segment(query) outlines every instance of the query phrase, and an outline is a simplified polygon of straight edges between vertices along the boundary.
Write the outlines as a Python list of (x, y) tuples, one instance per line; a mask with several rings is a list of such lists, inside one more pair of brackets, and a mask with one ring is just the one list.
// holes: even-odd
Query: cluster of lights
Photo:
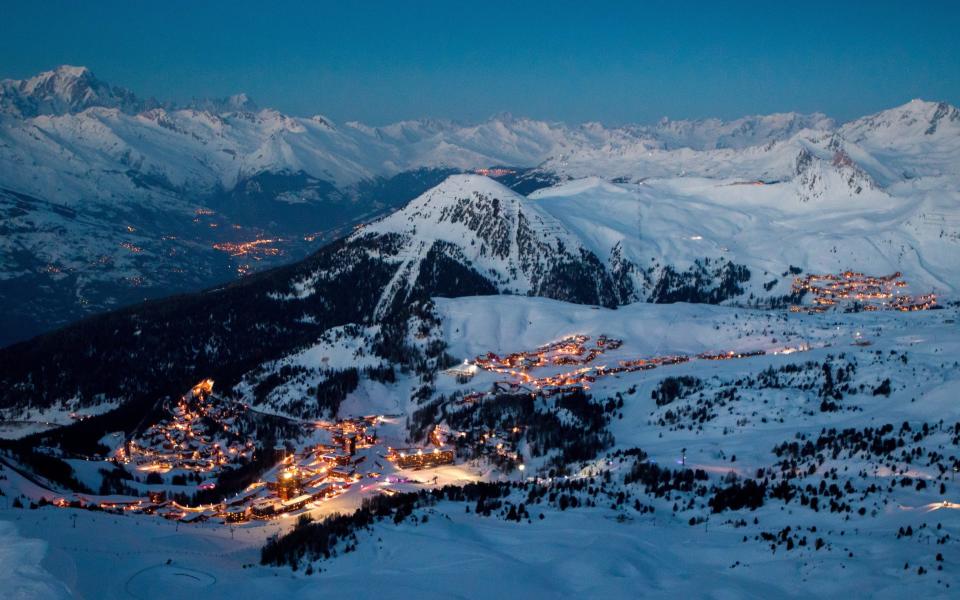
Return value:
[[(586, 390), (601, 377), (651, 369), (688, 362), (693, 358), (705, 360), (723, 360), (754, 357), (765, 354), (766, 350), (710, 352), (693, 355), (666, 355), (620, 361), (617, 367), (608, 367), (604, 365), (590, 366), (592, 362), (606, 351), (621, 348), (622, 340), (601, 336), (595, 341), (595, 347), (588, 351), (586, 347), (589, 336), (578, 335), (566, 338), (553, 344), (541, 347), (534, 351), (518, 352), (501, 357), (493, 353), (475, 359), (474, 365), (492, 372), (510, 375), (513, 380), (497, 383), (494, 389), (508, 391), (524, 391), (545, 397), (576, 390)], [(552, 365), (572, 364), (585, 365), (575, 370), (558, 374), (535, 377), (529, 371)], [(496, 393), (494, 392), (471, 392), (462, 397), (461, 402), (467, 404), (477, 402)], [(789, 349), (792, 353), (807, 348), (806, 347)]]
[(746, 358), (765, 355), (767, 351), (761, 350), (753, 350), (755, 351), (737, 352), (733, 351), (723, 352), (711, 352), (701, 353), (697, 355), (697, 358), (704, 360), (726, 360), (742, 358)]
[(217, 250), (227, 253), (232, 257), (247, 256), (254, 260), (261, 260), (266, 256), (276, 256), (281, 254), (281, 250), (272, 245), (283, 241), (279, 239), (257, 239), (252, 241), (242, 242), (229, 242), (215, 243), (212, 247)]
[(900, 295), (900, 289), (907, 286), (900, 272), (885, 276), (870, 276), (860, 272), (846, 271), (839, 274), (812, 274), (794, 279), (792, 287), (794, 293), (811, 293), (813, 297), (813, 307), (791, 306), (791, 312), (809, 312), (820, 313), (843, 303), (858, 302), (863, 304), (863, 309), (868, 311), (887, 310), (910, 311), (931, 309), (936, 305), (936, 294), (930, 294), (918, 296)]
[(236, 406), (215, 404), (210, 401), (214, 382), (207, 378), (194, 386), (189, 394), (181, 397), (171, 412), (171, 417), (153, 425), (145, 431), (139, 441), (130, 439), (125, 448), (118, 449), (115, 458), (118, 462), (135, 464), (138, 471), (164, 473), (174, 469), (214, 474), (227, 465), (248, 457), (252, 455), (254, 445), (252, 440), (223, 447), (203, 433), (210, 421), (226, 434), (230, 434), (232, 421), (236, 416)]
[(425, 452), (423, 448), (411, 449), (397, 449), (389, 448), (386, 458), (401, 468), (414, 470), (434, 467), (453, 463), (455, 458), (453, 451), (448, 449), (434, 448)]
[(563, 339), (557, 342), (539, 347), (536, 350), (512, 353), (503, 357), (491, 353), (476, 358), (474, 364), (480, 368), (493, 372), (514, 374), (550, 365), (585, 365), (591, 363), (606, 351), (618, 349), (622, 344), (622, 340), (599, 336), (593, 348), (587, 349), (586, 344), (591, 338), (585, 335), (575, 335)]
[(489, 177), (500, 177), (516, 173), (514, 170), (503, 168), (478, 168), (473, 171), (477, 174)]

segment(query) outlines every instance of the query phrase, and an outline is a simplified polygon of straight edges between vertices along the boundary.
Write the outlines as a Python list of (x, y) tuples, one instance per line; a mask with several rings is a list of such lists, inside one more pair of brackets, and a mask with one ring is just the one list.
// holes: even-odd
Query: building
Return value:
[(288, 470), (283, 472), (277, 482), (277, 494), (281, 500), (288, 500), (301, 494), (303, 485), (302, 478), (299, 472), (294, 470)]
[(247, 510), (242, 508), (238, 509), (235, 508), (230, 510), (225, 513), (224, 517), (225, 523), (241, 523), (246, 522), (249, 518)]
[(455, 458), (453, 450), (443, 450), (439, 448), (435, 448), (431, 451), (424, 451), (423, 449), (411, 450), (395, 450), (391, 449), (386, 458), (393, 462), (399, 467), (405, 469), (419, 469), (430, 468), (447, 464), (452, 464)]
[(337, 465), (338, 466), (346, 466), (350, 464), (352, 460), (351, 456), (349, 454), (338, 452), (326, 454), (320, 457), (324, 462)]
[(305, 507), (307, 503), (314, 499), (311, 494), (303, 494), (296, 497), (285, 500), (281, 505), (280, 510), (282, 512), (289, 512), (301, 509)]
[(327, 476), (331, 479), (346, 482), (353, 482), (359, 480), (360, 478), (353, 469), (340, 469), (331, 469)]
[(193, 512), (184, 515), (180, 520), (185, 523), (199, 523), (208, 520), (210, 515), (203, 512)]
[(255, 505), (251, 509), (251, 513), (254, 517), (261, 518), (268, 518), (274, 515), (276, 511), (276, 505), (272, 502), (265, 502)]

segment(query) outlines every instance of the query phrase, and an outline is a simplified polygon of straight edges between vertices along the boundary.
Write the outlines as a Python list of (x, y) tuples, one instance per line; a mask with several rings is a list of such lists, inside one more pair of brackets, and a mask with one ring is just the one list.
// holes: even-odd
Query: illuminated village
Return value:
[[(282, 518), (316, 508), (352, 489), (362, 492), (392, 494), (391, 483), (416, 484), (416, 480), (391, 473), (401, 470), (417, 471), (455, 463), (454, 451), (445, 445), (439, 429), (430, 436), (430, 448), (392, 448), (384, 445), (377, 435), (376, 428), (386, 417), (375, 415), (332, 421), (302, 422), (301, 427), (307, 439), (314, 440), (294, 452), (286, 447), (274, 448), (269, 458), (274, 464), (262, 476), (239, 493), (218, 502), (192, 506), (173, 499), (166, 488), (150, 490), (145, 497), (93, 499), (83, 495), (57, 498), (52, 501), (53, 506), (113, 511), (118, 513), (154, 515), (186, 523), (194, 523), (212, 520), (223, 523), (236, 524)], [(160, 476), (173, 476), (174, 480), (198, 482), (196, 490), (216, 492), (216, 475), (237, 468), (254, 458), (254, 441), (241, 438), (236, 430), (237, 421), (249, 407), (213, 395), (213, 381), (208, 379), (200, 382), (169, 409), (170, 417), (152, 426), (135, 439), (126, 440), (110, 460), (119, 466), (148, 474), (147, 483), (161, 481)]]
[(208, 379), (199, 383), (170, 410), (171, 418), (152, 425), (137, 439), (128, 440), (116, 453), (115, 460), (120, 464), (129, 465), (141, 472), (166, 473), (175, 470), (215, 475), (228, 466), (251, 457), (254, 445), (252, 439), (240, 440), (233, 430), (240, 406), (211, 402), (213, 381)]
[(479, 168), (472, 171), (476, 174), (493, 178), (502, 177), (508, 175), (515, 174), (516, 170), (505, 168)]
[[(429, 485), (437, 479), (427, 476), (420, 480), (408, 473), (456, 464), (457, 448), (469, 446), (496, 463), (511, 465), (523, 474), (523, 457), (519, 447), (524, 427), (520, 422), (501, 430), (485, 428), (452, 432), (439, 425), (431, 428), (426, 447), (390, 447), (378, 436), (377, 427), (393, 419), (379, 415), (324, 421), (303, 421), (299, 423), (305, 441), (296, 450), (284, 446), (272, 449), (271, 465), (259, 478), (241, 491), (211, 503), (191, 505), (173, 498), (163, 476), (216, 496), (217, 477), (254, 459), (255, 443), (241, 435), (238, 423), (250, 407), (214, 395), (212, 379), (202, 380), (168, 409), (170, 417), (147, 428), (141, 435), (123, 442), (111, 459), (117, 465), (148, 476), (147, 483), (153, 483), (144, 497), (95, 500), (79, 495), (54, 499), (55, 506), (103, 509), (120, 513), (153, 515), (186, 523), (208, 521), (236, 524), (284, 518), (322, 508), (324, 504), (353, 490), (355, 496), (397, 493), (397, 486)], [(528, 393), (545, 397), (577, 390), (587, 390), (600, 378), (700, 360), (725, 360), (765, 355), (767, 350), (737, 351), (619, 359), (616, 366), (596, 365), (597, 360), (623, 347), (623, 340), (603, 335), (598, 336), (574, 335), (536, 349), (500, 356), (490, 352), (447, 372), (466, 385), (479, 370), (512, 377), (495, 383), (490, 392), (470, 391), (459, 402), (473, 403), (499, 393)], [(803, 346), (770, 350), (770, 354), (786, 354), (810, 348)], [(566, 372), (539, 375), (535, 372), (575, 366)]]
[[(223, 242), (213, 244), (213, 248), (225, 253), (234, 258), (245, 258), (258, 262), (263, 260), (267, 257), (274, 257), (282, 255), (283, 251), (275, 245), (283, 241), (279, 239), (258, 239), (245, 242)], [(241, 263), (237, 265), (237, 273), (242, 276), (250, 274), (253, 270), (253, 266), (249, 263)]]
[[(206, 521), (239, 524), (285, 518), (323, 508), (325, 504), (350, 492), (353, 505), (362, 497), (380, 494), (393, 495), (400, 489), (434, 484), (437, 478), (412, 476), (416, 472), (456, 464), (459, 450), (470, 448), (473, 455), (524, 472), (524, 459), (520, 448), (525, 424), (518, 422), (500, 429), (480, 428), (449, 432), (443, 425), (432, 426), (425, 446), (388, 445), (378, 434), (378, 426), (395, 421), (393, 417), (374, 415), (330, 421), (298, 421), (303, 443), (272, 449), (269, 468), (243, 490), (207, 504), (187, 504), (173, 497), (164, 477), (172, 477), (214, 495), (218, 476), (252, 461), (257, 451), (253, 440), (244, 436), (238, 424), (251, 407), (213, 394), (213, 380), (203, 380), (167, 409), (169, 416), (118, 447), (111, 461), (133, 472), (147, 475), (150, 487), (142, 497), (92, 500), (81, 496), (54, 499), (55, 506), (84, 507), (134, 514), (147, 514), (187, 523)], [(709, 351), (692, 354), (669, 354), (640, 357), (624, 355), (624, 340), (613, 336), (576, 334), (533, 349), (501, 355), (490, 351), (445, 372), (468, 389), (455, 399), (459, 404), (472, 404), (495, 398), (499, 394), (529, 394), (540, 399), (589, 389), (604, 378), (698, 361), (722, 361), (811, 350), (809, 343), (763, 349)], [(847, 272), (839, 276), (809, 276), (797, 282), (823, 299), (888, 300), (888, 309), (910, 310), (927, 299), (896, 295), (891, 291), (905, 286), (897, 275), (877, 279)], [(485, 390), (477, 390), (476, 377), (481, 371), (505, 377), (494, 381), (484, 379)]]
[[(521, 392), (548, 397), (576, 390), (588, 390), (600, 378), (689, 362), (693, 359), (706, 360), (723, 360), (754, 357), (768, 354), (767, 350), (708, 352), (691, 355), (679, 355), (675, 354), (617, 360), (617, 366), (593, 365), (595, 361), (607, 352), (620, 349), (623, 345), (623, 340), (601, 335), (589, 346), (590, 336), (576, 335), (540, 347), (535, 350), (512, 353), (502, 357), (490, 352), (447, 372), (462, 381), (470, 379), (478, 369), (511, 376), (512, 380), (498, 381), (491, 392), (472, 392), (465, 395), (461, 402), (472, 403), (502, 391)], [(567, 366), (571, 365), (580, 367), (570, 371), (539, 376), (531, 375), (531, 371), (554, 366)], [(787, 354), (810, 349), (807, 345), (769, 350), (770, 354)]]
[(281, 250), (272, 245), (282, 241), (278, 239), (257, 239), (252, 241), (242, 242), (226, 242), (213, 244), (213, 248), (229, 254), (234, 257), (245, 256), (249, 256), (254, 260), (261, 260), (265, 256), (275, 256), (281, 254)]
[(824, 312), (831, 308), (859, 306), (863, 310), (869, 311), (886, 310), (896, 310), (905, 312), (935, 308), (938, 302), (934, 293), (914, 296), (900, 293), (908, 285), (899, 271), (887, 276), (870, 276), (860, 272), (846, 271), (839, 274), (811, 274), (795, 279), (792, 286), (794, 294), (810, 293), (813, 297), (813, 307), (795, 305), (790, 307), (792, 312)]

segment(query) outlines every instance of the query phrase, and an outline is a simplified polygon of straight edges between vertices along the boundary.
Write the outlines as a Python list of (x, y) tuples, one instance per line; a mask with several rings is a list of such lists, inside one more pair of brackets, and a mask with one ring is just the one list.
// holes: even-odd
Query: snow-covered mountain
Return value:
[(671, 120), (666, 117), (653, 126), (635, 127), (635, 131), (642, 132), (661, 142), (663, 149), (691, 148), (697, 150), (739, 149), (787, 139), (805, 130), (820, 131), (830, 131), (836, 128), (835, 122), (824, 114), (817, 113), (807, 115), (796, 113), (781, 113), (777, 114), (752, 116), (728, 121), (718, 119), (686, 120)]
[(0, 111), (22, 117), (34, 117), (40, 115), (59, 115), (80, 112), (91, 107), (117, 108), (128, 113), (136, 113), (156, 105), (155, 101), (142, 101), (132, 92), (123, 88), (112, 87), (96, 78), (88, 68), (64, 65), (50, 71), (46, 71), (24, 80), (0, 79)]
[[(70, 578), (71, 589), (104, 596), (113, 588), (185, 592), (179, 580), (203, 575), (213, 596), (233, 597), (252, 585), (307, 591), (368, 583), (371, 563), (412, 572), (433, 561), (428, 586), (463, 587), (461, 551), (488, 572), (511, 574), (502, 592), (545, 590), (540, 560), (515, 564), (541, 546), (602, 574), (616, 565), (616, 585), (549, 571), (561, 588), (632, 597), (621, 581), (698, 593), (699, 587), (629, 566), (654, 563), (662, 574), (681, 564), (714, 573), (743, 596), (760, 589), (784, 595), (813, 588), (827, 595), (848, 594), (867, 577), (896, 597), (917, 586), (934, 596), (956, 585), (952, 490), (959, 426), (950, 419), (957, 383), (956, 305), (940, 311), (809, 315), (739, 306), (748, 294), (776, 296), (796, 272), (902, 270), (905, 278), (956, 296), (958, 242), (916, 225), (934, 207), (927, 198), (913, 202), (876, 190), (854, 199), (829, 192), (846, 178), (826, 178), (823, 198), (802, 200), (793, 180), (762, 185), (691, 177), (616, 184), (597, 178), (569, 181), (524, 197), (486, 177), (456, 174), (396, 212), (330, 244), (304, 261), (208, 291), (111, 312), (0, 351), (0, 432), (24, 440), (5, 442), (0, 487), (13, 504), (0, 512), (21, 529), (7, 540), (17, 549), (67, 539), (60, 561), (88, 561), (90, 554), (126, 549), (107, 573)], [(180, 423), (190, 434), (241, 425), (260, 458), (216, 476), (189, 463), (193, 447), (174, 451), (190, 469), (132, 463), (104, 459), (163, 428), (167, 401), (209, 377), (219, 388), (212, 406), (236, 410), (226, 426), (210, 415)], [(320, 437), (336, 416), (376, 421), (376, 447), (357, 450), (333, 476), (353, 482), (315, 503), (281, 505), (272, 491), (288, 463), (275, 464), (277, 440), (297, 449), (293, 462), (316, 478), (314, 455), (334, 446)], [(430, 449), (430, 431), (455, 450), (455, 464), (414, 471), (382, 459), (385, 447)], [(145, 535), (157, 535), (173, 548), (216, 545), (189, 568), (141, 551)], [(341, 523), (342, 535), (286, 516), (320, 519), (370, 506), (384, 498), (410, 503)], [(237, 523), (196, 495), (211, 488), (232, 507), (278, 506), (282, 513)], [(38, 550), (22, 561), (37, 582), (50, 581)], [(631, 295), (602, 308), (598, 282), (632, 283), (603, 289)], [(738, 306), (637, 303), (636, 299), (730, 301)], [(569, 544), (571, 529), (605, 537), (600, 546)], [(151, 495), (161, 490), (177, 503), (156, 509)], [(379, 590), (395, 591), (395, 577), (374, 576)], [(403, 550), (416, 542), (426, 548), (413, 560)], [(655, 552), (635, 540), (659, 535)], [(315, 551), (318, 539), (329, 540), (336, 552)], [(824, 577), (842, 567), (859, 578)], [(803, 560), (806, 581), (796, 581), (796, 560)], [(555, 394), (557, 382), (583, 382)]]
[[(849, 595), (868, 583), (895, 598), (915, 590), (936, 597), (956, 587), (956, 525), (950, 521), (960, 424), (954, 424), (960, 280), (960, 194), (955, 109), (918, 102), (836, 128), (818, 116), (757, 118), (754, 125), (696, 124), (610, 129), (592, 123), (576, 128), (503, 117), (470, 127), (428, 120), (375, 128), (242, 110), (241, 98), (194, 108), (158, 107), (132, 114), (115, 107), (1, 118), (3, 165), (4, 293), (50, 289), (64, 296), (118, 279), (182, 268), (200, 274), (212, 235), (234, 260), (267, 260), (279, 245), (265, 231), (311, 231), (310, 216), (338, 214), (331, 241), (301, 260), (212, 288), (107, 312), (0, 350), (0, 491), (10, 502), (0, 513), (21, 529), (2, 532), (13, 548), (30, 548), (14, 582), (47, 581), (40, 539), (57, 545), (56, 563), (90, 565), (90, 556), (120, 554), (108, 574), (90, 568), (64, 579), (71, 592), (103, 598), (147, 590), (235, 597), (256, 589), (308, 593), (337, 587), (429, 596), (463, 590), (466, 561), (498, 591), (634, 597), (637, 588), (696, 596), (720, 581), (732, 595)], [(897, 294), (937, 293), (945, 310), (794, 313), (786, 305), (813, 302), (792, 288), (797, 276), (849, 271), (878, 275)], [(384, 459), (391, 448), (441, 455), (456, 463), (417, 469)], [(201, 548), (190, 568), (142, 549), (147, 538), (173, 551)], [(306, 474), (299, 497), (281, 500), (281, 477)], [(460, 171), (507, 162), (501, 181)], [(258, 227), (256, 243), (235, 244), (228, 234)], [(64, 587), (34, 585), (34, 595)]]
[[(597, 257), (583, 247), (579, 239), (563, 228), (559, 220), (508, 188), (488, 178), (476, 174), (451, 177), (391, 215), (365, 227), (349, 238), (383, 247), (383, 254), (397, 263), (396, 274), (380, 299), (377, 309), (382, 312), (396, 302), (404, 302), (416, 286), (447, 289), (451, 295), (462, 295), (468, 282), (453, 278), (439, 270), (444, 263), (473, 271), (478, 275), (477, 281), (486, 280), (483, 291), (552, 297), (584, 303), (614, 305), (618, 303), (611, 281)], [(423, 279), (432, 280), (428, 286)]]
[[(217, 100), (197, 100), (182, 106), (137, 97), (133, 92), (101, 82), (87, 68), (64, 66), (24, 80), (4, 80), (0, 86), (0, 221), (4, 233), (0, 255), (0, 301), (18, 308), (3, 318), (1, 345), (83, 316), (142, 299), (214, 284), (242, 273), (302, 257), (312, 248), (419, 195), (450, 174), (498, 165), (512, 168), (501, 180), (525, 194), (551, 183), (596, 176), (608, 182), (676, 181), (665, 187), (681, 187), (702, 177), (720, 184), (758, 182), (777, 184), (768, 199), (781, 205), (804, 202), (821, 208), (930, 198), (935, 207), (917, 219), (952, 235), (950, 203), (957, 198), (960, 139), (957, 109), (948, 105), (917, 101), (839, 126), (823, 115), (776, 114), (725, 121), (711, 119), (609, 127), (594, 122), (575, 126), (503, 115), (475, 124), (426, 119), (375, 127), (353, 122), (338, 124), (323, 116), (295, 117), (259, 107), (243, 94)], [(619, 299), (644, 286), (615, 267), (611, 283)], [(529, 273), (497, 288), (525, 290), (538, 285)], [(261, 251), (237, 253), (235, 245), (253, 241)]]

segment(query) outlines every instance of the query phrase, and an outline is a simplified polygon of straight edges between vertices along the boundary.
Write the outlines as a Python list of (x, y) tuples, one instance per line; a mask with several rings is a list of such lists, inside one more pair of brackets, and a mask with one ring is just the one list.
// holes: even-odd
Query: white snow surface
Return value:
[[(647, 180), (638, 184), (613, 184), (593, 176), (533, 192), (530, 202), (553, 217), (599, 258), (609, 260), (614, 249), (642, 268), (654, 262), (684, 267), (703, 257), (720, 258), (748, 266), (754, 275), (749, 285), (757, 287), (794, 265), (812, 273), (835, 273), (850, 269), (871, 274), (888, 274), (900, 270), (917, 291), (956, 295), (960, 272), (960, 193), (942, 190), (918, 191), (910, 197), (873, 191), (845, 198), (827, 194), (817, 202), (799, 202), (793, 182), (744, 185), (736, 180), (691, 177)], [(788, 292), (789, 280), (783, 278), (777, 291)]]
[(0, 588), (6, 597), (15, 600), (48, 600), (63, 599), (71, 597), (66, 585), (54, 577), (41, 564), (47, 551), (47, 543), (39, 539), (21, 537), (12, 522), (0, 520)]

